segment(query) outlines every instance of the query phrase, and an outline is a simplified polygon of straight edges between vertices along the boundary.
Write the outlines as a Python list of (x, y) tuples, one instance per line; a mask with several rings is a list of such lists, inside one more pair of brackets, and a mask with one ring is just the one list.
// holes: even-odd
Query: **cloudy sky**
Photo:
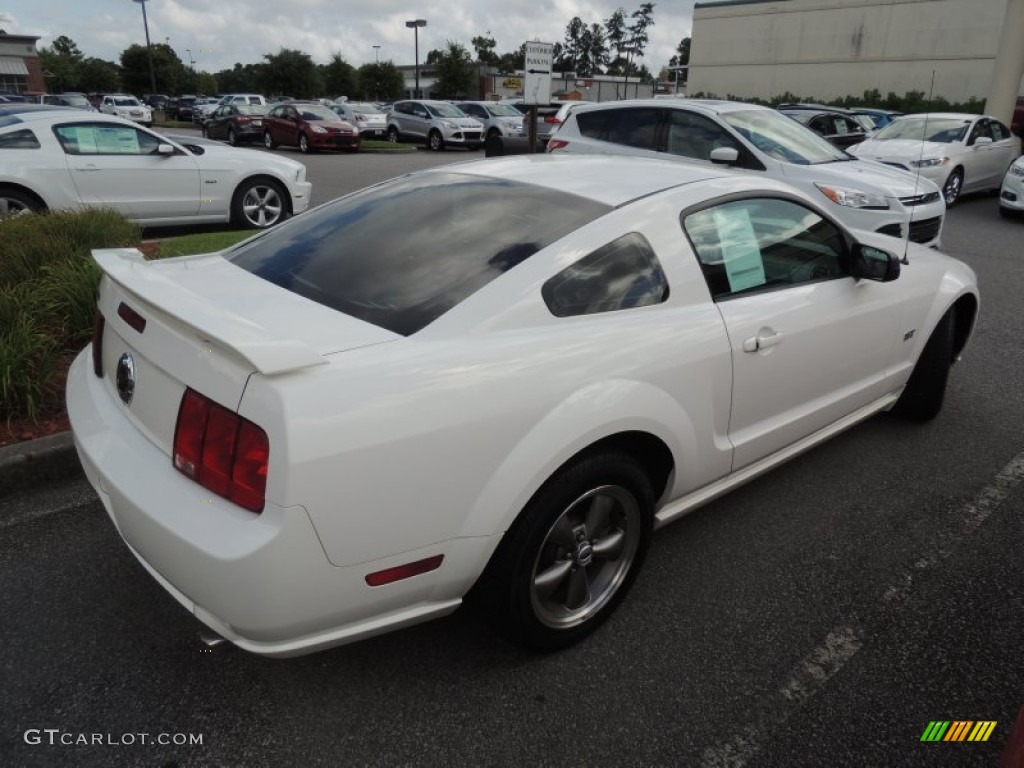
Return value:
[[(379, 57), (397, 64), (413, 64), (413, 33), (403, 25), (406, 20), (424, 17), (429, 23), (419, 34), (420, 57), (450, 40), (464, 44), (472, 52), (470, 41), (475, 35), (491, 33), (499, 54), (516, 49), (525, 41), (562, 42), (567, 24), (577, 14), (585, 23), (602, 23), (619, 6), (629, 14), (640, 5), (640, 0), (540, 0), (449, 0), (432, 4), (417, 0), (148, 0), (146, 6), (151, 42), (168, 42), (187, 64), (190, 49), (197, 69), (215, 73), (235, 64), (260, 62), (263, 54), (277, 52), (281, 47), (305, 51), (318, 63), (326, 63), (332, 52), (338, 51), (355, 67), (375, 60), (375, 44), (380, 46)], [(84, 54), (118, 62), (120, 52), (133, 43), (145, 43), (141, 5), (131, 0), (0, 0), (0, 27), (9, 33), (40, 35), (39, 46), (49, 46), (62, 33), (73, 39)], [(681, 39), (690, 34), (694, 0), (659, 0), (655, 6), (649, 46), (643, 61), (653, 73), (666, 64)]]

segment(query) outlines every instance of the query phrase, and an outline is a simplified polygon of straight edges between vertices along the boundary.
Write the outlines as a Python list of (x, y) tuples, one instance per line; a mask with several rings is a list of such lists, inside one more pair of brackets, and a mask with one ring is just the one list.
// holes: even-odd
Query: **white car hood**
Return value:
[(853, 147), (849, 151), (860, 158), (876, 160), (883, 162), (898, 162), (906, 164), (913, 160), (924, 158), (947, 155), (952, 151), (953, 145), (939, 142), (922, 142), (918, 140), (904, 139), (895, 139), (883, 140), (869, 139)]
[(896, 168), (875, 161), (858, 158), (854, 160), (812, 165), (802, 165), (784, 164), (782, 168), (785, 175), (825, 183), (850, 186), (866, 191), (873, 191), (889, 197), (901, 198), (939, 191), (938, 187), (930, 180)]

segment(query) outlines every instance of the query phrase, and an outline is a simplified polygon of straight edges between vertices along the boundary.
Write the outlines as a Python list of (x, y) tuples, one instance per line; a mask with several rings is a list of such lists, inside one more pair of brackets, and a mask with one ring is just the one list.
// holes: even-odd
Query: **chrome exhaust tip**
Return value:
[(215, 632), (207, 629), (200, 632), (199, 634), (199, 638), (202, 643), (208, 647), (212, 648), (228, 642), (227, 639), (221, 636)]

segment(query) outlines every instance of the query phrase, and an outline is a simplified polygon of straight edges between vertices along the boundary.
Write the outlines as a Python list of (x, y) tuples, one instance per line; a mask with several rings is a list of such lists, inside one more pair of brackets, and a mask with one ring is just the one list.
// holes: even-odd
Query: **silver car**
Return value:
[(852, 228), (871, 231), (939, 248), (946, 206), (937, 185), (929, 179), (870, 160), (858, 160), (799, 123), (768, 107), (730, 101), (689, 99), (612, 101), (576, 107), (547, 143), (548, 153), (623, 154), (684, 162), (701, 162), (750, 170), (787, 183), (824, 202), (834, 215)]
[(521, 137), (523, 133), (522, 113), (511, 104), (502, 104), (491, 101), (468, 101), (456, 103), (456, 106), (469, 116), (478, 120), (484, 125), (484, 139), (492, 136), (515, 137)]
[(384, 137), (387, 132), (387, 116), (380, 108), (373, 104), (350, 102), (332, 102), (328, 106), (345, 120), (356, 127), (359, 131), (361, 136)]
[(395, 103), (388, 118), (387, 136), (389, 141), (396, 142), (402, 140), (423, 141), (432, 151), (439, 151), (449, 146), (463, 146), (472, 150), (478, 150), (483, 144), (483, 124), (477, 120), (469, 117), (453, 104), (441, 101), (419, 100), (406, 100)]

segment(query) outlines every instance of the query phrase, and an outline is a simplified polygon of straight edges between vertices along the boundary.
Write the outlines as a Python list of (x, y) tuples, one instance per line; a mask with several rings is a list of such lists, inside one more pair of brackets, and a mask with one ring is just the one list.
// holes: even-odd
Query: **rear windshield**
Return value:
[(353, 194), (300, 216), (225, 254), (232, 263), (281, 287), (339, 311), (405, 336), (415, 333), (508, 270), (556, 240), (611, 210), (607, 205), (546, 188), (516, 182), (449, 172), (429, 172), (399, 179)]

